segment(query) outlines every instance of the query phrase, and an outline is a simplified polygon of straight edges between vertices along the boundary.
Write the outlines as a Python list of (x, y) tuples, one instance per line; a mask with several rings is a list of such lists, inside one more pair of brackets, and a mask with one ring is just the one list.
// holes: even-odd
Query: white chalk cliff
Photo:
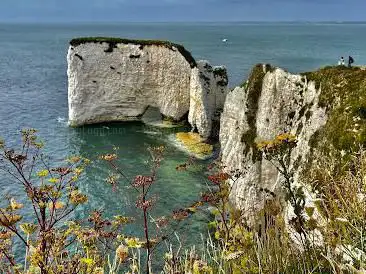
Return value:
[(270, 192), (280, 196), (284, 194), (281, 184), (283, 179), (274, 166), (262, 157), (256, 146), (257, 142), (272, 139), (279, 134), (286, 132), (294, 134), (297, 138), (297, 145), (292, 151), (289, 166), (294, 177), (294, 184), (299, 184), (301, 173), (314, 155), (314, 143), (317, 151), (322, 143), (322, 153), (331, 147), (342, 153), (359, 147), (360, 142), (365, 142), (366, 120), (366, 71), (359, 68), (326, 67), (319, 70), (298, 75), (267, 65), (255, 65), (247, 82), (229, 92), (227, 73), (225, 67), (213, 67), (206, 61), (196, 61), (183, 47), (169, 42), (149, 41), (139, 41), (104, 38), (84, 38), (71, 41), (68, 56), (68, 77), (69, 123), (76, 126), (93, 123), (139, 119), (149, 106), (158, 108), (161, 114), (178, 121), (188, 115), (188, 120), (193, 129), (197, 130), (202, 137), (207, 138), (219, 135), (221, 150), (221, 161), (226, 170), (243, 172), (242, 176), (233, 183), (232, 200), (237, 206), (249, 213), (255, 213), (262, 208)]
[(241, 87), (237, 87), (227, 95), (224, 110), (221, 117), (220, 136), (222, 163), (228, 170), (240, 170), (244, 175), (233, 184), (232, 199), (236, 205), (248, 212), (256, 212), (262, 208), (268, 193), (262, 190), (268, 190), (278, 194), (282, 193), (280, 181), (281, 176), (272, 164), (260, 156), (256, 148), (256, 142), (272, 139), (283, 132), (289, 132), (297, 136), (298, 144), (292, 153), (290, 166), (294, 171), (295, 183), (297, 183), (298, 177), (309, 156), (310, 148), (309, 142), (314, 134), (325, 125), (327, 119), (326, 110), (318, 105), (320, 90), (316, 88), (315, 83), (307, 80), (304, 76), (291, 74), (281, 69), (263, 65), (257, 65), (253, 70), (249, 80)]
[(197, 61), (197, 67), (192, 70), (190, 90), (190, 107), (188, 120), (192, 127), (197, 129), (202, 137), (207, 138), (211, 135), (218, 135), (219, 121), (219, 117), (224, 105), (227, 92), (227, 85), (228, 83), (227, 72), (225, 68), (221, 66), (212, 67), (207, 61)]
[[(225, 68), (213, 68), (205, 62), (196, 63), (192, 56), (181, 46), (169, 42), (151, 41), (143, 41), (103, 38), (81, 38), (72, 40), (67, 56), (68, 66), (68, 84), (69, 124), (75, 126), (104, 122), (133, 120), (140, 119), (149, 106), (158, 108), (161, 114), (174, 120), (180, 120), (189, 113), (190, 121), (203, 138), (208, 138), (212, 132), (212, 120), (218, 108), (222, 108), (227, 89), (227, 77)], [(202, 74), (210, 79), (201, 78)], [(221, 72), (215, 74), (215, 70)]]

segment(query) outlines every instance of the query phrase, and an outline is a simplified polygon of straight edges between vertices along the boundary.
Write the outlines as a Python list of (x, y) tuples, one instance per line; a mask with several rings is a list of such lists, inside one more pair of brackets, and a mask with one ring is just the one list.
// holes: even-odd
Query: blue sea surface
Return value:
[[(81, 36), (112, 36), (130, 38), (170, 40), (184, 45), (196, 59), (205, 59), (216, 65), (224, 65), (228, 68), (230, 86), (234, 87), (244, 81), (255, 63), (270, 63), (296, 73), (316, 69), (322, 66), (336, 64), (340, 56), (353, 55), (356, 64), (366, 64), (366, 24), (331, 24), (299, 23), (295, 24), (255, 23), (173, 23), (136, 23), (132, 24), (115, 23), (113, 24), (66, 24), (60, 25), (0, 24), (0, 136), (12, 145), (19, 144), (19, 130), (23, 128), (36, 128), (46, 144), (46, 152), (50, 155), (52, 160), (56, 162), (71, 154), (80, 154), (95, 161), (87, 171), (81, 182), (81, 189), (89, 195), (89, 203), (75, 214), (86, 217), (87, 212), (94, 209), (100, 209), (110, 216), (118, 214), (139, 217), (139, 212), (135, 207), (134, 199), (135, 195), (126, 182), (121, 184), (114, 193), (104, 181), (110, 170), (96, 161), (100, 153), (109, 151), (115, 146), (120, 148), (119, 154), (124, 172), (132, 178), (138, 174), (148, 174), (149, 170), (145, 162), (148, 156), (147, 147), (154, 145), (165, 145), (167, 149), (165, 159), (159, 172), (159, 180), (153, 189), (160, 199), (154, 211), (155, 216), (166, 215), (175, 209), (192, 203), (199, 197), (199, 193), (207, 188), (205, 175), (196, 171), (180, 172), (174, 168), (188, 159), (187, 155), (177, 150), (168, 139), (173, 130), (161, 130), (138, 123), (124, 123), (71, 128), (67, 126), (67, 94), (66, 55), (69, 41), (73, 38)], [(205, 216), (198, 216), (188, 221), (184, 230), (180, 231), (182, 238), (192, 242), (192, 232), (205, 232)], [(21, 199), (21, 194), (15, 184), (0, 175), (0, 195), (10, 193)], [(129, 232), (134, 232), (142, 224), (138, 220), (136, 225), (130, 228)], [(203, 168), (207, 162), (198, 162)], [(229, 39), (224, 44), (221, 39)]]

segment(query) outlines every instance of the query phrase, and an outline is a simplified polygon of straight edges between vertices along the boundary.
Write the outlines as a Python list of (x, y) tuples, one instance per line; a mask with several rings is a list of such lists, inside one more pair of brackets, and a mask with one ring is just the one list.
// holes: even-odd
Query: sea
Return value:
[[(75, 37), (96, 36), (108, 36), (128, 38), (168, 40), (184, 45), (197, 60), (202, 59), (208, 60), (214, 65), (224, 65), (228, 70), (230, 87), (234, 87), (244, 81), (256, 63), (269, 63), (295, 73), (313, 70), (323, 66), (336, 64), (342, 55), (346, 60), (351, 54), (356, 64), (366, 64), (366, 23), (221, 23), (106, 23), (70, 24), (0, 24), (0, 135), (10, 147), (16, 148), (20, 143), (20, 130), (24, 128), (35, 128), (46, 146), (44, 153), (50, 157), (50, 162), (60, 164), (67, 155), (81, 155), (93, 161), (80, 181), (80, 189), (90, 197), (88, 203), (77, 211), (73, 217), (80, 219), (86, 218), (91, 210), (101, 210), (106, 216), (122, 215), (136, 218), (136, 222), (125, 229), (125, 235), (141, 236), (142, 232), (141, 212), (135, 207), (136, 193), (129, 186), (129, 182), (123, 181), (114, 189), (104, 181), (111, 172), (110, 168), (98, 160), (99, 155), (113, 151), (113, 147), (118, 147), (119, 166), (130, 179), (139, 174), (148, 175), (150, 171), (147, 161), (149, 156), (148, 147), (162, 145), (166, 148), (164, 160), (159, 170), (157, 182), (153, 185), (152, 192), (158, 199), (150, 214), (155, 217), (171, 215), (173, 211), (191, 204), (198, 200), (201, 192), (207, 191), (208, 184), (206, 168), (210, 161), (195, 161), (194, 165), (186, 171), (179, 171), (175, 168), (188, 160), (189, 156), (174, 145), (171, 137), (176, 131), (188, 129), (161, 129), (135, 122), (92, 125), (73, 129), (67, 125), (68, 114), (67, 91), (67, 70), (66, 55), (70, 40)], [(183, 223), (176, 232), (183, 243), (201, 244), (201, 234), (206, 235), (209, 213), (199, 211)], [(18, 200), (25, 203), (21, 188), (8, 177), (0, 173), (0, 196), (12, 195)], [(31, 218), (33, 212), (26, 206), (25, 215)]]

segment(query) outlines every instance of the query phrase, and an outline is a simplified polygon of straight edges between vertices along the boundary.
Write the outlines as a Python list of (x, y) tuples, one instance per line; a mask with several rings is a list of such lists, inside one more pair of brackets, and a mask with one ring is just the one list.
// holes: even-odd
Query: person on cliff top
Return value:
[(345, 65), (345, 61), (343, 57), (340, 57), (342, 58), (338, 61), (338, 65), (340, 66), (344, 66)]
[(354, 62), (354, 60), (352, 56), (349, 56), (348, 61), (348, 67), (352, 67), (351, 66)]

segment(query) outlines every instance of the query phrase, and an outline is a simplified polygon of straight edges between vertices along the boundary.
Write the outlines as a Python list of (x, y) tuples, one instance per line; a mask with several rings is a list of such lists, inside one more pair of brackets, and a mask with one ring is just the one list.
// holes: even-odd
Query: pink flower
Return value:
[(132, 186), (136, 187), (136, 188), (144, 186), (148, 186), (152, 184), (154, 182), (154, 178), (151, 176), (147, 176), (139, 175), (137, 176), (136, 176), (132, 184)]

